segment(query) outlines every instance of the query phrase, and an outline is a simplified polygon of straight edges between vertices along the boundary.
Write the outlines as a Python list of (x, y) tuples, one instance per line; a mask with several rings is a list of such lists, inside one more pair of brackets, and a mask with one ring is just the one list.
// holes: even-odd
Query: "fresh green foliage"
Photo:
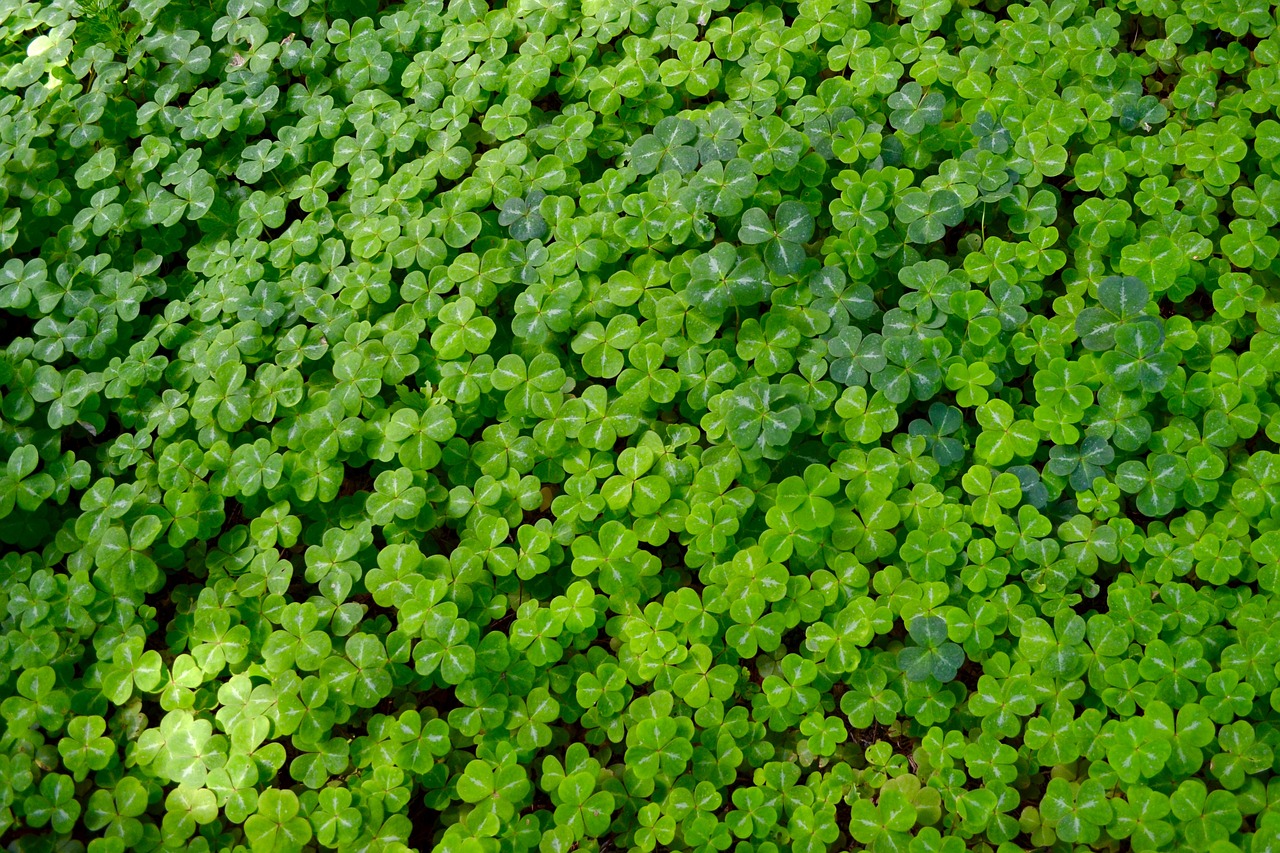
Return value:
[(1280, 853), (1280, 5), (1266, 0), (580, 0), (13, 0), (0, 7), (0, 803), (0, 842), (8, 853), (573, 853), (1016, 853), (1021, 852)]

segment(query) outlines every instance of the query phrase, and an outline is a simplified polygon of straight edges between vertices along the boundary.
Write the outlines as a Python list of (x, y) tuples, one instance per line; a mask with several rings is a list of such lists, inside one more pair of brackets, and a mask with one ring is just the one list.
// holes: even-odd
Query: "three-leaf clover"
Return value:
[(964, 653), (960, 646), (947, 640), (948, 630), (946, 620), (938, 616), (914, 616), (909, 623), (909, 633), (915, 645), (905, 647), (898, 653), (898, 663), (910, 681), (923, 681), (931, 677), (943, 683), (953, 680), (965, 659)]
[(792, 275), (799, 272), (805, 259), (804, 244), (810, 241), (814, 235), (815, 223), (814, 217), (803, 203), (795, 201), (784, 201), (778, 206), (772, 219), (760, 208), (751, 208), (744, 212), (738, 232), (738, 239), (745, 245), (762, 245), (765, 263), (771, 271), (780, 275)]

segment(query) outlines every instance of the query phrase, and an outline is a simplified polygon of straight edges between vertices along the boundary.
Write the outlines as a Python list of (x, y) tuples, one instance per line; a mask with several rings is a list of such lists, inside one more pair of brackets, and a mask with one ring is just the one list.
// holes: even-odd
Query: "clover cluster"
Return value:
[(1021, 850), (1280, 853), (1280, 11), (1271, 0), (145, 0), (0, 0), (0, 841), (10, 853), (408, 853), (1017, 853)]

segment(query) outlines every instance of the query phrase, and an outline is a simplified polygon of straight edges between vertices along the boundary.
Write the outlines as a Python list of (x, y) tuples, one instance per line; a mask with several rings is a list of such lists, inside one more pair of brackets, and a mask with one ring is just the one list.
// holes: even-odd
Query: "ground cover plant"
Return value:
[(1280, 853), (1280, 239), (1280, 31), (1268, 0), (880, 0), (494, 0), (49, 0), (0, 2), (0, 843), (12, 853), (435, 851), (439, 853), (1149, 851)]

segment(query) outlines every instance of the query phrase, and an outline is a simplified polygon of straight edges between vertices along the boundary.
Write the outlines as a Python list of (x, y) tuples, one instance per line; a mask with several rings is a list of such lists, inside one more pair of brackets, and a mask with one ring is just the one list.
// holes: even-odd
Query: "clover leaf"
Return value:
[(747, 245), (763, 245), (764, 259), (771, 272), (783, 275), (799, 273), (805, 256), (803, 246), (814, 235), (814, 218), (802, 203), (789, 201), (779, 205), (771, 221), (767, 214), (759, 208), (751, 208), (744, 213), (738, 232), (738, 240)]

